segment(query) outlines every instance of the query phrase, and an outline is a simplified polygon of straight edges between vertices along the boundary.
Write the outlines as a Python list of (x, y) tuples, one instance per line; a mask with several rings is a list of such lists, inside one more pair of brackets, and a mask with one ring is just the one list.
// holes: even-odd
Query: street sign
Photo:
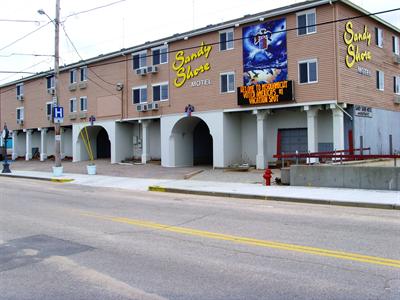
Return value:
[(53, 109), (54, 123), (63, 123), (64, 113), (63, 107), (54, 107)]
[(89, 119), (91, 126), (93, 126), (93, 125), (96, 120), (95, 116), (93, 115), (91, 115)]

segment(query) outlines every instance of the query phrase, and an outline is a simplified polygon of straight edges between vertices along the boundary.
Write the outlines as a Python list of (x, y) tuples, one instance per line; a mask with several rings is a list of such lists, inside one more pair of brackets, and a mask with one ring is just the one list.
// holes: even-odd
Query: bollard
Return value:
[(265, 172), (263, 176), (263, 177), (265, 180), (265, 184), (266, 186), (270, 186), (271, 184), (272, 172), (271, 170), (267, 168), (265, 171)]

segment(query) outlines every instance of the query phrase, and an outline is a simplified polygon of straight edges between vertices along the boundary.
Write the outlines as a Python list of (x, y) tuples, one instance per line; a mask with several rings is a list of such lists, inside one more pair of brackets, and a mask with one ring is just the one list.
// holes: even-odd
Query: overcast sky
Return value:
[[(264, 11), (302, 1), (288, 0), (273, 1), (269, 0), (157, 0), (148, 1), (128, 0), (123, 1), (113, 0), (61, 0), (61, 17), (65, 30), (76, 47), (81, 57), (85, 59), (172, 35), (208, 25), (230, 20), (245, 15)], [(0, 71), (14, 71), (37, 72), (44, 71), (53, 67), (53, 58), (49, 56), (15, 55), (19, 54), (28, 54), (51, 55), (54, 51), (54, 28), (53, 24), (44, 25), (50, 21), (46, 16), (37, 14), (38, 9), (42, 9), (53, 19), (55, 15), (55, 0), (13, 0), (12, 2), (6, 1), (1, 5), (0, 14)], [(399, 0), (353, 0), (353, 2), (371, 12), (377, 12), (400, 7)], [(62, 27), (60, 33), (60, 64), (67, 64), (81, 60), (71, 44), (67, 40)], [(30, 75), (0, 73), (0, 85)], [(400, 28), (400, 11), (389, 14), (379, 16)], [(72, 14), (109, 4), (114, 2), (119, 2), (110, 6), (66, 18)], [(4, 20), (14, 20), (37, 21), (35, 22), (9, 22)], [(35, 30), (38, 30), (25, 38), (21, 38)]]

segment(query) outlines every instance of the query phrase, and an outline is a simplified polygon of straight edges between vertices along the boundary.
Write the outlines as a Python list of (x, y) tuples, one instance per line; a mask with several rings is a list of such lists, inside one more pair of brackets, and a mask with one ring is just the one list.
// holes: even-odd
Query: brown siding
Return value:
[[(183, 113), (186, 105), (191, 104), (195, 106), (196, 111), (202, 111), (237, 108), (237, 93), (220, 94), (220, 73), (235, 72), (236, 87), (243, 85), (242, 28), (251, 24), (245, 24), (234, 28), (234, 49), (226, 51), (219, 51), (219, 32), (217, 31), (184, 39), (170, 43), (168, 63), (159, 65), (159, 73), (143, 76), (137, 75), (133, 69), (131, 53), (89, 65), (87, 86), (84, 90), (78, 87), (75, 91), (69, 91), (69, 71), (60, 74), (60, 103), (65, 109), (64, 126), (88, 120), (89, 115), (95, 115), (98, 120), (146, 117), (177, 113)], [(358, 104), (400, 111), (399, 105), (393, 104), (393, 76), (400, 74), (399, 66), (392, 63), (392, 51), (391, 38), (394, 33), (382, 25), (378, 25), (384, 30), (384, 49), (379, 49), (374, 43), (374, 27), (378, 24), (370, 18), (354, 19), (354, 31), (362, 31), (365, 23), (372, 35), (372, 43), (368, 48), (372, 53), (372, 61), (358, 64), (371, 70), (372, 76), (368, 77), (358, 74), (354, 66), (351, 70), (345, 66), (346, 45), (343, 40), (345, 22), (335, 23), (318, 26), (316, 33), (297, 37), (297, 30), (291, 30), (296, 27), (296, 13), (276, 17), (276, 19), (285, 17), (287, 22), (288, 79), (295, 81), (295, 98), (298, 103), (329, 100), (336, 100), (352, 104)], [(45, 77), (25, 82), (25, 99), (22, 103), (16, 100), (15, 85), (3, 87), (1, 93), (1, 122), (7, 122), (10, 129), (48, 127), (53, 125), (46, 119), (45, 108), (46, 102), (51, 101), (51, 96), (47, 93)], [(187, 81), (184, 86), (178, 88), (173, 85), (176, 74), (172, 67), (177, 50), (185, 49), (185, 56), (197, 52), (202, 42), (213, 47), (208, 59), (201, 57), (188, 64), (194, 69), (208, 61), (212, 70), (200, 74), (196, 77)], [(148, 88), (148, 103), (152, 101), (152, 84), (169, 82), (169, 100), (160, 102), (160, 111), (137, 112), (132, 102), (132, 87), (146, 85)], [(334, 19), (357, 15), (359, 13), (340, 3), (316, 7), (317, 23), (329, 22)], [(318, 83), (298, 85), (298, 62), (306, 59), (318, 59)], [(385, 92), (377, 91), (375, 87), (375, 72), (378, 69), (385, 72)], [(86, 118), (79, 119), (79, 99), (82, 95), (88, 97), (88, 110)], [(69, 117), (69, 100), (76, 96), (78, 107), (78, 119), (71, 121)], [(16, 106), (25, 106), (25, 122), (22, 128), (16, 124)], [(189, 85), (193, 80), (211, 79), (211, 85), (196, 87)], [(152, 64), (150, 47), (147, 51), (147, 66)], [(117, 82), (124, 83), (123, 91), (116, 91)], [(365, 48), (361, 42), (359, 48)]]
[[(400, 67), (392, 62), (392, 37), (395, 33), (383, 25), (370, 18), (365, 17), (363, 18), (357, 18), (352, 20), (354, 32), (363, 32), (365, 24), (371, 34), (371, 43), (369, 47), (365, 42), (353, 43), (359, 46), (360, 51), (365, 50), (371, 51), (372, 59), (369, 61), (355, 63), (352, 68), (348, 68), (345, 63), (345, 59), (347, 51), (347, 46), (344, 41), (343, 37), (346, 21), (337, 23), (338, 54), (339, 84), (339, 101), (354, 104), (358, 104), (378, 108), (400, 111), (400, 106), (393, 103), (394, 94), (393, 91), (393, 76), (400, 75)], [(358, 16), (358, 12), (340, 3), (337, 8), (338, 10), (338, 18), (340, 19), (349, 17)], [(383, 49), (375, 45), (375, 27), (383, 29), (384, 34)], [(384, 72), (384, 91), (380, 91), (376, 89), (376, 70), (380, 70)], [(357, 73), (357, 65), (369, 69), (371, 73), (370, 77)]]

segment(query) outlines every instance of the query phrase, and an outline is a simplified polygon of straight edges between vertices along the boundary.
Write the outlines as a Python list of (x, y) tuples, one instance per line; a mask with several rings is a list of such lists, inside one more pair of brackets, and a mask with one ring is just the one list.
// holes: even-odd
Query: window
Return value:
[(233, 29), (228, 29), (230, 30), (227, 30), (219, 32), (219, 36), (220, 50), (221, 51), (229, 50), (234, 48), (234, 33)]
[(394, 76), (393, 79), (394, 79), (394, 83), (393, 88), (394, 86), (394, 92), (395, 94), (399, 94), (400, 96), (400, 76)]
[(163, 46), (161, 47), (152, 49), (153, 63), (153, 65), (163, 64), (168, 62), (168, 50), (167, 46)]
[(77, 112), (77, 102), (76, 98), (71, 98), (70, 101), (70, 106), (69, 104), (70, 112), (70, 113)]
[(375, 27), (375, 43), (378, 47), (383, 48), (383, 30), (380, 28)]
[(88, 79), (87, 74), (87, 67), (85, 66), (86, 67), (81, 67), (80, 70), (80, 81), (86, 81)]
[(87, 97), (80, 97), (80, 110), (83, 111), (87, 111), (88, 104), (87, 101)]
[(147, 52), (145, 51), (142, 52), (133, 54), (133, 69), (135, 70), (146, 66), (147, 62)]
[(22, 99), (24, 94), (24, 86), (22, 82), (21, 84), (17, 84), (16, 87), (16, 95), (18, 100)]
[(17, 121), (23, 121), (24, 119), (24, 108), (22, 107), (18, 107), (20, 108), (16, 108), (16, 117)]
[(223, 93), (230, 93), (235, 91), (235, 76), (234, 72), (230, 72), (228, 73), (224, 73), (220, 74), (220, 92)]
[(299, 62), (299, 83), (301, 84), (314, 83), (318, 82), (318, 78), (317, 61), (318, 60), (315, 59), (311, 60), (303, 61)]
[(49, 118), (47, 119), (51, 118), (52, 114), (52, 102), (47, 102), (46, 105), (46, 116)]
[(392, 49), (393, 53), (398, 55), (400, 54), (399, 49), (399, 38), (396, 36), (392, 36)]
[(153, 101), (163, 101), (168, 100), (168, 83), (160, 83), (162, 84), (153, 85)]
[(377, 70), (376, 73), (376, 88), (379, 90), (384, 91), (384, 72)]
[(301, 35), (305, 35), (314, 33), (317, 31), (316, 28), (316, 13), (315, 9), (307, 11), (301, 12), (297, 14), (297, 32), (299, 36)]
[(133, 104), (144, 103), (148, 102), (147, 101), (147, 86), (139, 86), (141, 87), (136, 87), (132, 89), (132, 98)]
[(76, 78), (77, 72), (77, 70), (75, 69), (71, 70), (70, 71), (70, 84), (73, 84), (77, 82), (77, 76)]
[(47, 88), (48, 90), (53, 88), (55, 87), (55, 83), (54, 76), (48, 76), (50, 77), (46, 77), (47, 84)]

